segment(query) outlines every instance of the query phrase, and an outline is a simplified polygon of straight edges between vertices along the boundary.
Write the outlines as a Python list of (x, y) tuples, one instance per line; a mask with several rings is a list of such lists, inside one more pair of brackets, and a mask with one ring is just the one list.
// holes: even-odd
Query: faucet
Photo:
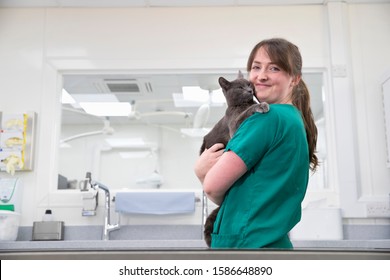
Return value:
[(101, 189), (104, 191), (105, 195), (105, 206), (104, 225), (103, 229), (102, 240), (109, 240), (109, 233), (112, 231), (119, 229), (120, 227), (119, 223), (117, 224), (111, 224), (110, 221), (110, 214), (111, 210), (110, 203), (110, 192), (108, 187), (96, 181), (91, 180), (91, 175), (87, 173), (87, 178), (91, 181), (89, 182), (92, 187), (92, 188), (96, 190)]

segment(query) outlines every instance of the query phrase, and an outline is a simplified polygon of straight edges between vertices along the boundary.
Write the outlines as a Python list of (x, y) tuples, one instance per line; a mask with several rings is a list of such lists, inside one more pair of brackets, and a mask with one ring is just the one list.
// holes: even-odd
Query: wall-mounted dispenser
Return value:
[(22, 187), (21, 179), (16, 177), (8, 178), (0, 177), (0, 210), (5, 210), (10, 211), (21, 212)]
[(15, 241), (17, 238), (21, 215), (21, 208), (22, 188), (21, 179), (16, 177), (8, 178), (0, 177), (0, 240)]
[(34, 136), (36, 117), (36, 112), (20, 113), (8, 113), (0, 112), (0, 121), (1, 125), (0, 130), (0, 171), (5, 171), (13, 176), (16, 171), (30, 171), (33, 167), (33, 152)]

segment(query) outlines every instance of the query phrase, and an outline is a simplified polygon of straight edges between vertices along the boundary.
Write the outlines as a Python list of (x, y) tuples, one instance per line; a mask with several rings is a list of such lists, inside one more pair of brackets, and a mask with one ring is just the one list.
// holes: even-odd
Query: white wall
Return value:
[[(353, 68), (353, 76), (355, 109), (356, 113), (357, 133), (359, 145), (361, 185), (363, 193), (368, 196), (372, 195), (377, 196), (390, 194), (390, 183), (389, 170), (386, 166), (386, 151), (384, 123), (383, 98), (381, 86), (385, 79), (390, 77), (390, 53), (389, 49), (390, 31), (390, 22), (389, 18), (390, 12), (389, 5), (387, 5), (387, 9), (383, 9), (379, 6), (361, 5), (355, 5), (350, 8), (349, 18), (351, 29), (351, 56)], [(383, 21), (387, 18), (387, 22)]]
[[(331, 74), (333, 33), (327, 18), (333, 9), (326, 6), (314, 5), (310, 6), (240, 7), (218, 8), (155, 8), (107, 9), (0, 9), (0, 89), (1, 95), (0, 110), (9, 112), (36, 111), (38, 115), (34, 172), (17, 173), (24, 179), (23, 216), (22, 224), (30, 227), (33, 220), (38, 220), (47, 206), (55, 208), (57, 216), (68, 224), (86, 223), (80, 215), (80, 197), (75, 194), (54, 192), (58, 166), (57, 145), (59, 137), (59, 94), (61, 74), (87, 70), (141, 71), (147, 69), (164, 70), (235, 69), (244, 67), (249, 52), (255, 43), (264, 38), (280, 36), (292, 41), (300, 47), (306, 70), (319, 69)], [(364, 217), (364, 205), (358, 201), (362, 193), (369, 196), (373, 194), (383, 197), (389, 192), (390, 180), (390, 171), (386, 169), (383, 115), (379, 77), (390, 69), (389, 4), (367, 5), (350, 5), (337, 3), (336, 10), (341, 12), (341, 16), (333, 15), (332, 20), (346, 17), (350, 20), (344, 24), (350, 32), (347, 55), (351, 61), (348, 65), (352, 70), (345, 79), (352, 89), (341, 107), (338, 98), (340, 88), (332, 75), (327, 78), (328, 99), (326, 106), (331, 158), (334, 169), (331, 182), (331, 192), (337, 195), (339, 188), (353, 189), (360, 194), (347, 203), (346, 207), (355, 209), (346, 213), (350, 216)], [(356, 153), (355, 163), (359, 168), (350, 172), (341, 160), (346, 154), (340, 146), (351, 146)], [(339, 125), (351, 128), (357, 136), (356, 143), (341, 143), (345, 137), (337, 137), (336, 132), (341, 132)], [(342, 108), (347, 108), (351, 115), (351, 120), (342, 117)], [(97, 217), (92, 223), (101, 224), (101, 217)], [(341, 202), (347, 197), (349, 193), (342, 193)], [(343, 178), (344, 170), (348, 176)]]

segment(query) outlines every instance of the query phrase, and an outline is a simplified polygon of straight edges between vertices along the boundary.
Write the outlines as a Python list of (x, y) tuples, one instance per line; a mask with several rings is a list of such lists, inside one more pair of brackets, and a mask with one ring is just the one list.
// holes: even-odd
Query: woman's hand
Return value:
[(194, 170), (196, 175), (203, 184), (203, 182), (205, 177), (207, 173), (215, 164), (220, 158), (223, 154), (224, 150), (223, 151), (224, 145), (221, 143), (217, 143), (212, 146), (208, 149), (205, 150), (200, 156), (195, 164)]
[(218, 205), (222, 203), (226, 191), (232, 186), (234, 182), (244, 174), (247, 170), (246, 166), (242, 159), (232, 151), (224, 152), (224, 145), (220, 143), (217, 143), (202, 153), (195, 164), (195, 173), (203, 185), (203, 189), (211, 201)]
[(205, 192), (208, 198), (216, 204), (219, 205), (223, 202), (224, 197), (226, 193), (233, 184), (237, 180), (244, 174), (246, 173), (247, 169), (245, 162), (236, 154), (232, 151), (225, 151), (215, 163), (208, 171), (205, 176), (202, 183), (204, 192)]

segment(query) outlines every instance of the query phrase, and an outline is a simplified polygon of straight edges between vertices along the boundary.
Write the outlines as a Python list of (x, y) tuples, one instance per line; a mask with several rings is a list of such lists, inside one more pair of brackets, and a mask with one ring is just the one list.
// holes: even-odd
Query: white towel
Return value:
[(195, 192), (117, 192), (115, 199), (115, 212), (127, 213), (150, 214), (163, 215), (170, 214), (191, 213), (195, 211)]

